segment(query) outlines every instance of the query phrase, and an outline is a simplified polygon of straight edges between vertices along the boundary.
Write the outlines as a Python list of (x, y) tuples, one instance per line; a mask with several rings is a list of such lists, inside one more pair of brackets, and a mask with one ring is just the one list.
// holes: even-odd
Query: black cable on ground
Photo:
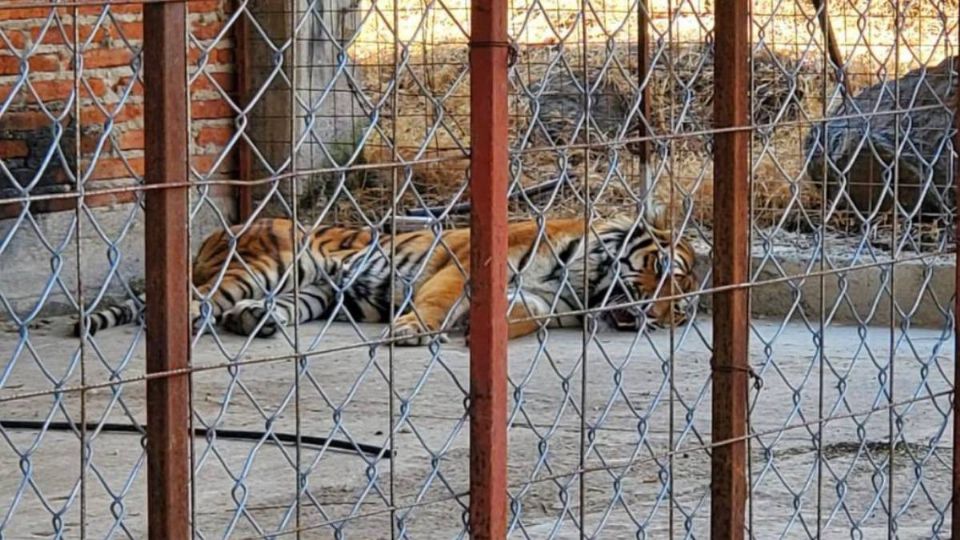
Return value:
[[(316, 447), (326, 446), (330, 448), (375, 456), (392, 457), (392, 451), (378, 446), (360, 443), (355, 443), (339, 440), (332, 440), (322, 437), (300, 435), (299, 440), (300, 444)], [(50, 422), (23, 420), (0, 420), (0, 427), (13, 430), (50, 431), (80, 431), (80, 424), (68, 422)], [(225, 439), (258, 441), (264, 438), (267, 432), (221, 429), (195, 428), (193, 436), (206, 437), (212, 432), (218, 438)], [(93, 431), (98, 430), (104, 432), (137, 434), (143, 436), (146, 430), (146, 425), (107, 423), (102, 424), (92, 423), (86, 423), (86, 431)], [(298, 439), (295, 434), (275, 432), (270, 437), (285, 443), (296, 444)]]

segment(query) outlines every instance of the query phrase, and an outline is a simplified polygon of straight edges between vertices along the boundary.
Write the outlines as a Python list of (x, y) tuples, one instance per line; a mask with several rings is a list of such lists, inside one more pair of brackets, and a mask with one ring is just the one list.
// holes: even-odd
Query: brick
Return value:
[(8, 112), (0, 116), (0, 131), (34, 131), (39, 129), (48, 128), (54, 123), (53, 119), (45, 113), (37, 111), (15, 111), (13, 112)]
[(219, 33), (224, 29), (224, 21), (217, 20), (213, 22), (200, 23), (198, 22), (191, 25), (191, 33), (195, 39), (202, 40), (210, 40), (216, 38)]
[(234, 129), (230, 127), (205, 127), (200, 129), (196, 139), (197, 144), (201, 146), (214, 145), (222, 147), (226, 145), (230, 140), (234, 133)]
[(191, 108), (191, 114), (193, 119), (233, 118), (234, 112), (224, 100), (206, 100), (202, 101), (193, 101)]
[(104, 137), (102, 133), (90, 133), (81, 135), (81, 151), (84, 155), (93, 153), (99, 144), (101, 139), (104, 138), (104, 144), (102, 152), (108, 152), (112, 147), (109, 137)]
[[(139, 41), (143, 39), (143, 27), (141, 21), (121, 21), (113, 22), (108, 19), (99, 25), (89, 24), (81, 24), (79, 30), (79, 38), (81, 42), (88, 42), (94, 45), (101, 43), (108, 39), (120, 40), (124, 38), (133, 41)], [(56, 25), (39, 25), (30, 29), (31, 39), (35, 42), (39, 41), (46, 45), (62, 45), (74, 42), (75, 27), (71, 24), (63, 24), (62, 28)], [(16, 46), (21, 48), (25, 46), (25, 41), (21, 35), (19, 42), (12, 40)], [(16, 35), (16, 32), (10, 32), (7, 36)]]
[(0, 19), (8, 21), (45, 18), (49, 16), (52, 10), (51, 8), (33, 7), (35, 8), (6, 8), (0, 9)]
[(211, 174), (211, 172), (216, 176), (221, 176), (226, 175), (237, 170), (237, 165), (236, 152), (231, 151), (225, 160), (224, 159), (217, 171), (211, 171), (217, 159), (221, 156), (218, 154), (192, 155), (190, 161), (191, 165), (201, 174)]
[(103, 79), (98, 78), (84, 77), (81, 86), (81, 97), (90, 97), (92, 91), (92, 95), (96, 97), (101, 97), (105, 95), (107, 91), (107, 86)]
[(64, 64), (58, 56), (53, 54), (48, 54), (44, 55), (33, 55), (28, 58), (28, 62), (31, 72), (52, 72), (61, 70), (64, 66)]
[[(140, 14), (142, 11), (142, 6), (135, 4), (114, 4), (110, 6), (110, 12), (115, 15), (128, 14)], [(107, 8), (104, 6), (82, 6), (78, 8), (78, 11), (81, 16), (88, 15), (100, 15)]]
[[(115, 113), (114, 120), (115, 123), (121, 123), (142, 118), (143, 114), (143, 108), (141, 104), (126, 103), (120, 110)], [(95, 107), (86, 107), (81, 110), (81, 125), (102, 124), (106, 122), (107, 118), (99, 108)]]
[[(5, 30), (5, 34), (11, 45), (14, 50), (21, 50), (26, 48), (27, 44), (26, 33), (20, 30), (11, 29), (9, 30)], [(9, 50), (5, 43), (0, 50)]]
[(73, 39), (74, 26), (64, 24), (62, 29), (54, 24), (33, 28), (30, 33), (32, 41), (41, 43), (47, 45), (62, 45), (74, 42)]
[(136, 150), (144, 148), (144, 130), (132, 130), (121, 134), (118, 138), (118, 144), (120, 149), (125, 150)]
[[(234, 51), (229, 48), (215, 48), (217, 49), (208, 50), (207, 65), (231, 65), (234, 60)], [(191, 64), (199, 64), (201, 53), (201, 49), (197, 47), (191, 47), (188, 54), (188, 62)]]
[(83, 59), (83, 64), (85, 69), (124, 67), (129, 66), (134, 58), (134, 53), (130, 50), (126, 48), (118, 48), (114, 49), (89, 49), (84, 52)]
[[(113, 85), (113, 90), (116, 94), (121, 95), (126, 92), (133, 78), (129, 76), (125, 76), (118, 79), (117, 83)], [(143, 96), (143, 89), (142, 82), (138, 79), (133, 82), (133, 86), (130, 91), (130, 95), (135, 96)]]
[(217, 50), (217, 64), (232, 65), (235, 63), (235, 56), (233, 48), (222, 48)]
[[(48, 80), (46, 81), (31, 81), (30, 85), (39, 97), (43, 102), (52, 101), (62, 101), (71, 95), (73, 91), (73, 80)], [(34, 101), (33, 93), (25, 84), (18, 89), (16, 100), (20, 101)], [(4, 85), (0, 87), (0, 100), (6, 100), (14, 90), (14, 85)]]
[(28, 155), (28, 147), (26, 141), (6, 139), (8, 140), (0, 140), (0, 159), (6, 160), (9, 159), (25, 157)]
[[(56, 25), (44, 26), (36, 27), (31, 30), (31, 37), (34, 42), (40, 41), (44, 45), (57, 45), (72, 44), (74, 40), (75, 27), (71, 24), (64, 24), (62, 28)], [(104, 25), (100, 25), (96, 29), (93, 39), (94, 42), (98, 42), (109, 36), (108, 26)], [(89, 39), (91, 33), (94, 29), (93, 25), (81, 25), (79, 30), (80, 34), (79, 39), (84, 42)]]
[(97, 160), (93, 172), (86, 177), (90, 180), (100, 180), (130, 178), (134, 175), (143, 176), (144, 172), (144, 159), (140, 157), (129, 157), (125, 161), (118, 158), (101, 158)]
[[(140, 152), (144, 145), (142, 83), (134, 81), (131, 90), (132, 99), (115, 114), (112, 122), (117, 127), (112, 140), (97, 133), (89, 133), (88, 128), (108, 122), (105, 113), (90, 104), (90, 95), (108, 101), (129, 87), (132, 79), (128, 68), (134, 60), (133, 54), (120, 40), (143, 41), (142, 6), (132, 3), (107, 6), (97, 5), (80, 5), (75, 7), (87, 23), (107, 10), (125, 20), (106, 20), (100, 25), (72, 23), (73, 6), (60, 10), (64, 17), (62, 26), (45, 24), (54, 8), (43, 7), (0, 9), (0, 20), (24, 20), (14, 29), (6, 29), (5, 34), (15, 51), (25, 50), (32, 43), (63, 46), (74, 42), (74, 33), (90, 45), (84, 52), (84, 68), (111, 70), (106, 80), (98, 73), (87, 73), (81, 87), (80, 123), (84, 127), (79, 144), (82, 151), (89, 154), (102, 140), (115, 151), (119, 150), (133, 154), (125, 161), (106, 154), (93, 163), (88, 159), (82, 160), (84, 169), (95, 166), (88, 178), (93, 181), (124, 179), (144, 175), (144, 161)], [(218, 159), (218, 154), (235, 132), (231, 120), (235, 114), (225, 99), (195, 99), (191, 105), (194, 120), (224, 119), (195, 128), (195, 143), (211, 153), (191, 157), (193, 164), (201, 170), (209, 170)], [(15, 97), (13, 109), (0, 116), (0, 133), (7, 132), (8, 138), (0, 140), (0, 159), (21, 159), (29, 153), (29, 141), (9, 138), (9, 134), (35, 130), (49, 130), (54, 121), (47, 115), (37, 110), (32, 93), (24, 89)], [(36, 54), (27, 59), (30, 73), (54, 73), (57, 79), (44, 81), (42, 76), (31, 78), (30, 83), (40, 99), (47, 103), (63, 102), (72, 95), (74, 84), (70, 53), (57, 51), (50, 54)], [(198, 77), (190, 92), (215, 92), (221, 90), (232, 98), (237, 89), (232, 32), (227, 32), (223, 41), (207, 54), (207, 65), (213, 73)], [(186, 6), (191, 15), (190, 30), (196, 39), (209, 42), (225, 31), (224, 9), (233, 9), (235, 0), (190, 0)], [(134, 202), (136, 192), (97, 195), (94, 188), (84, 201), (89, 207)], [(77, 206), (74, 198), (34, 201), (30, 207), (31, 212), (52, 212), (70, 210)], [(20, 72), (20, 60), (0, 46), (0, 76), (17, 76)], [(220, 177), (236, 170), (236, 152), (230, 152), (215, 174)], [(18, 204), (0, 206), (0, 217), (18, 214), (23, 208)], [(0, 101), (9, 95), (14, 85), (9, 83), (0, 85)], [(200, 48), (190, 47), (189, 57), (195, 65), (199, 60)], [(234, 190), (229, 186), (213, 188), (225, 196), (230, 196)]]
[(129, 40), (136, 40), (138, 41), (143, 39), (143, 26), (142, 22), (123, 22), (118, 24), (120, 34)]
[(221, 0), (204, 0), (202, 1), (192, 1), (187, 4), (189, 14), (206, 13), (218, 13), (221, 9)]
[(214, 85), (211, 79), (216, 82), (223, 91), (230, 93), (234, 92), (236, 88), (237, 77), (235, 73), (229, 72), (216, 72), (214, 73), (205, 73), (196, 78), (191, 88), (191, 92), (210, 91), (219, 91)]
[[(27, 58), (28, 67), (31, 72), (51, 72), (61, 69), (62, 64), (58, 56), (51, 54), (45, 54), (41, 55), (32, 55)], [(13, 56), (0, 56), (0, 75), (16, 75), (21, 73), (20, 58)]]
[[(33, 92), (25, 86), (19, 89), (15, 102), (35, 102), (33, 91), (43, 103), (62, 101), (68, 98), (73, 92), (74, 83), (73, 79), (54, 80), (30, 81)], [(86, 78), (87, 85), (81, 83), (80, 96), (89, 96), (91, 92), (97, 97), (102, 97), (106, 92), (106, 86), (101, 78)], [(0, 100), (6, 100), (13, 90), (14, 85), (2, 85), (0, 89)]]

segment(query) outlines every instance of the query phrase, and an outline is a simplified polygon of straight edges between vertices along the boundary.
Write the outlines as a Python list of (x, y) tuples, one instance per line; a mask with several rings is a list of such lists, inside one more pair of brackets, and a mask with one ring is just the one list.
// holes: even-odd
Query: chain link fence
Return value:
[(602, 537), (951, 537), (952, 523), (956, 259), (954, 255), (958, 6), (955, 2), (568, 0), (469, 2), (465, 0), (200, 0), (0, 2), (0, 465), (0, 537), (144, 537), (150, 529), (172, 537), (221, 538)]

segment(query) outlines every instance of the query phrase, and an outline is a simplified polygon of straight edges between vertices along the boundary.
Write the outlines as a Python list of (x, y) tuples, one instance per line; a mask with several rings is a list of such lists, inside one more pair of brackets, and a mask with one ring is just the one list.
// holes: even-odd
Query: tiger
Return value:
[[(436, 233), (430, 229), (400, 233), (393, 237), (375, 229), (324, 226), (305, 234), (287, 218), (262, 218), (246, 226), (239, 225), (217, 231), (204, 240), (193, 262), (192, 280), (197, 293), (190, 306), (195, 329), (209, 319), (231, 333), (262, 338), (270, 337), (289, 324), (329, 319), (377, 323), (394, 322), (392, 339), (400, 346), (419, 346), (449, 339), (446, 330), (464, 324), (469, 309), (468, 286), (470, 262), (470, 228), (455, 228)], [(693, 310), (692, 295), (698, 284), (694, 270), (696, 254), (686, 237), (675, 238), (669, 228), (647, 225), (624, 217), (593, 221), (587, 229), (582, 218), (564, 218), (510, 223), (508, 230), (508, 339), (532, 334), (542, 328), (582, 324), (582, 314), (595, 309), (603, 326), (623, 330), (686, 325)], [(90, 314), (86, 324), (89, 334), (142, 319), (146, 297), (141, 294), (137, 299)], [(299, 258), (294, 256), (294, 245), (302, 246)], [(74, 333), (78, 337), (83, 329), (78, 321)], [(294, 275), (299, 285), (295, 294)]]

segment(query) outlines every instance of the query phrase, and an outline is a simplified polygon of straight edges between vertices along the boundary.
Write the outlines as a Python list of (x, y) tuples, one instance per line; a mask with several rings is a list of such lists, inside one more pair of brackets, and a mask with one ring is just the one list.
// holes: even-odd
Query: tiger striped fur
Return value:
[[(309, 234), (298, 267), (299, 294), (295, 296), (291, 264), (294, 259), (292, 222), (284, 219), (261, 219), (244, 231), (240, 225), (214, 233), (204, 241), (193, 264), (193, 282), (201, 298), (207, 299), (211, 317), (232, 333), (265, 337), (275, 334), (282, 325), (330, 318), (360, 322), (390, 322), (391, 288), (399, 314), (393, 329), (400, 345), (424, 345), (439, 331), (461, 322), (469, 308), (464, 293), (470, 261), (470, 229), (449, 229), (436, 236), (430, 229), (397, 234), (394, 244), (396, 257), (391, 266), (391, 237), (368, 229), (324, 227)], [(552, 326), (578, 324), (579, 316), (546, 316), (627, 302), (633, 308), (626, 326), (636, 330), (646, 323), (655, 327), (686, 322), (691, 305), (685, 297), (672, 303), (659, 297), (692, 292), (698, 284), (693, 271), (696, 253), (685, 239), (678, 239), (671, 250), (672, 232), (617, 218), (593, 223), (586, 242), (582, 219), (549, 219), (541, 226), (533, 222), (513, 223), (509, 229), (509, 337), (514, 338), (537, 331), (546, 317)], [(91, 333), (139, 319), (144, 298), (91, 314), (87, 324)], [(615, 326), (624, 327), (623, 310), (606, 310), (601, 318)], [(586, 282), (591, 294), (583, 306), (584, 257), (588, 257)], [(191, 316), (201, 321), (199, 300), (193, 300)], [(396, 270), (395, 286), (391, 287), (391, 271)], [(231, 237), (236, 234), (235, 250), (231, 250)], [(672, 278), (674, 287), (663, 277), (667, 272)]]

